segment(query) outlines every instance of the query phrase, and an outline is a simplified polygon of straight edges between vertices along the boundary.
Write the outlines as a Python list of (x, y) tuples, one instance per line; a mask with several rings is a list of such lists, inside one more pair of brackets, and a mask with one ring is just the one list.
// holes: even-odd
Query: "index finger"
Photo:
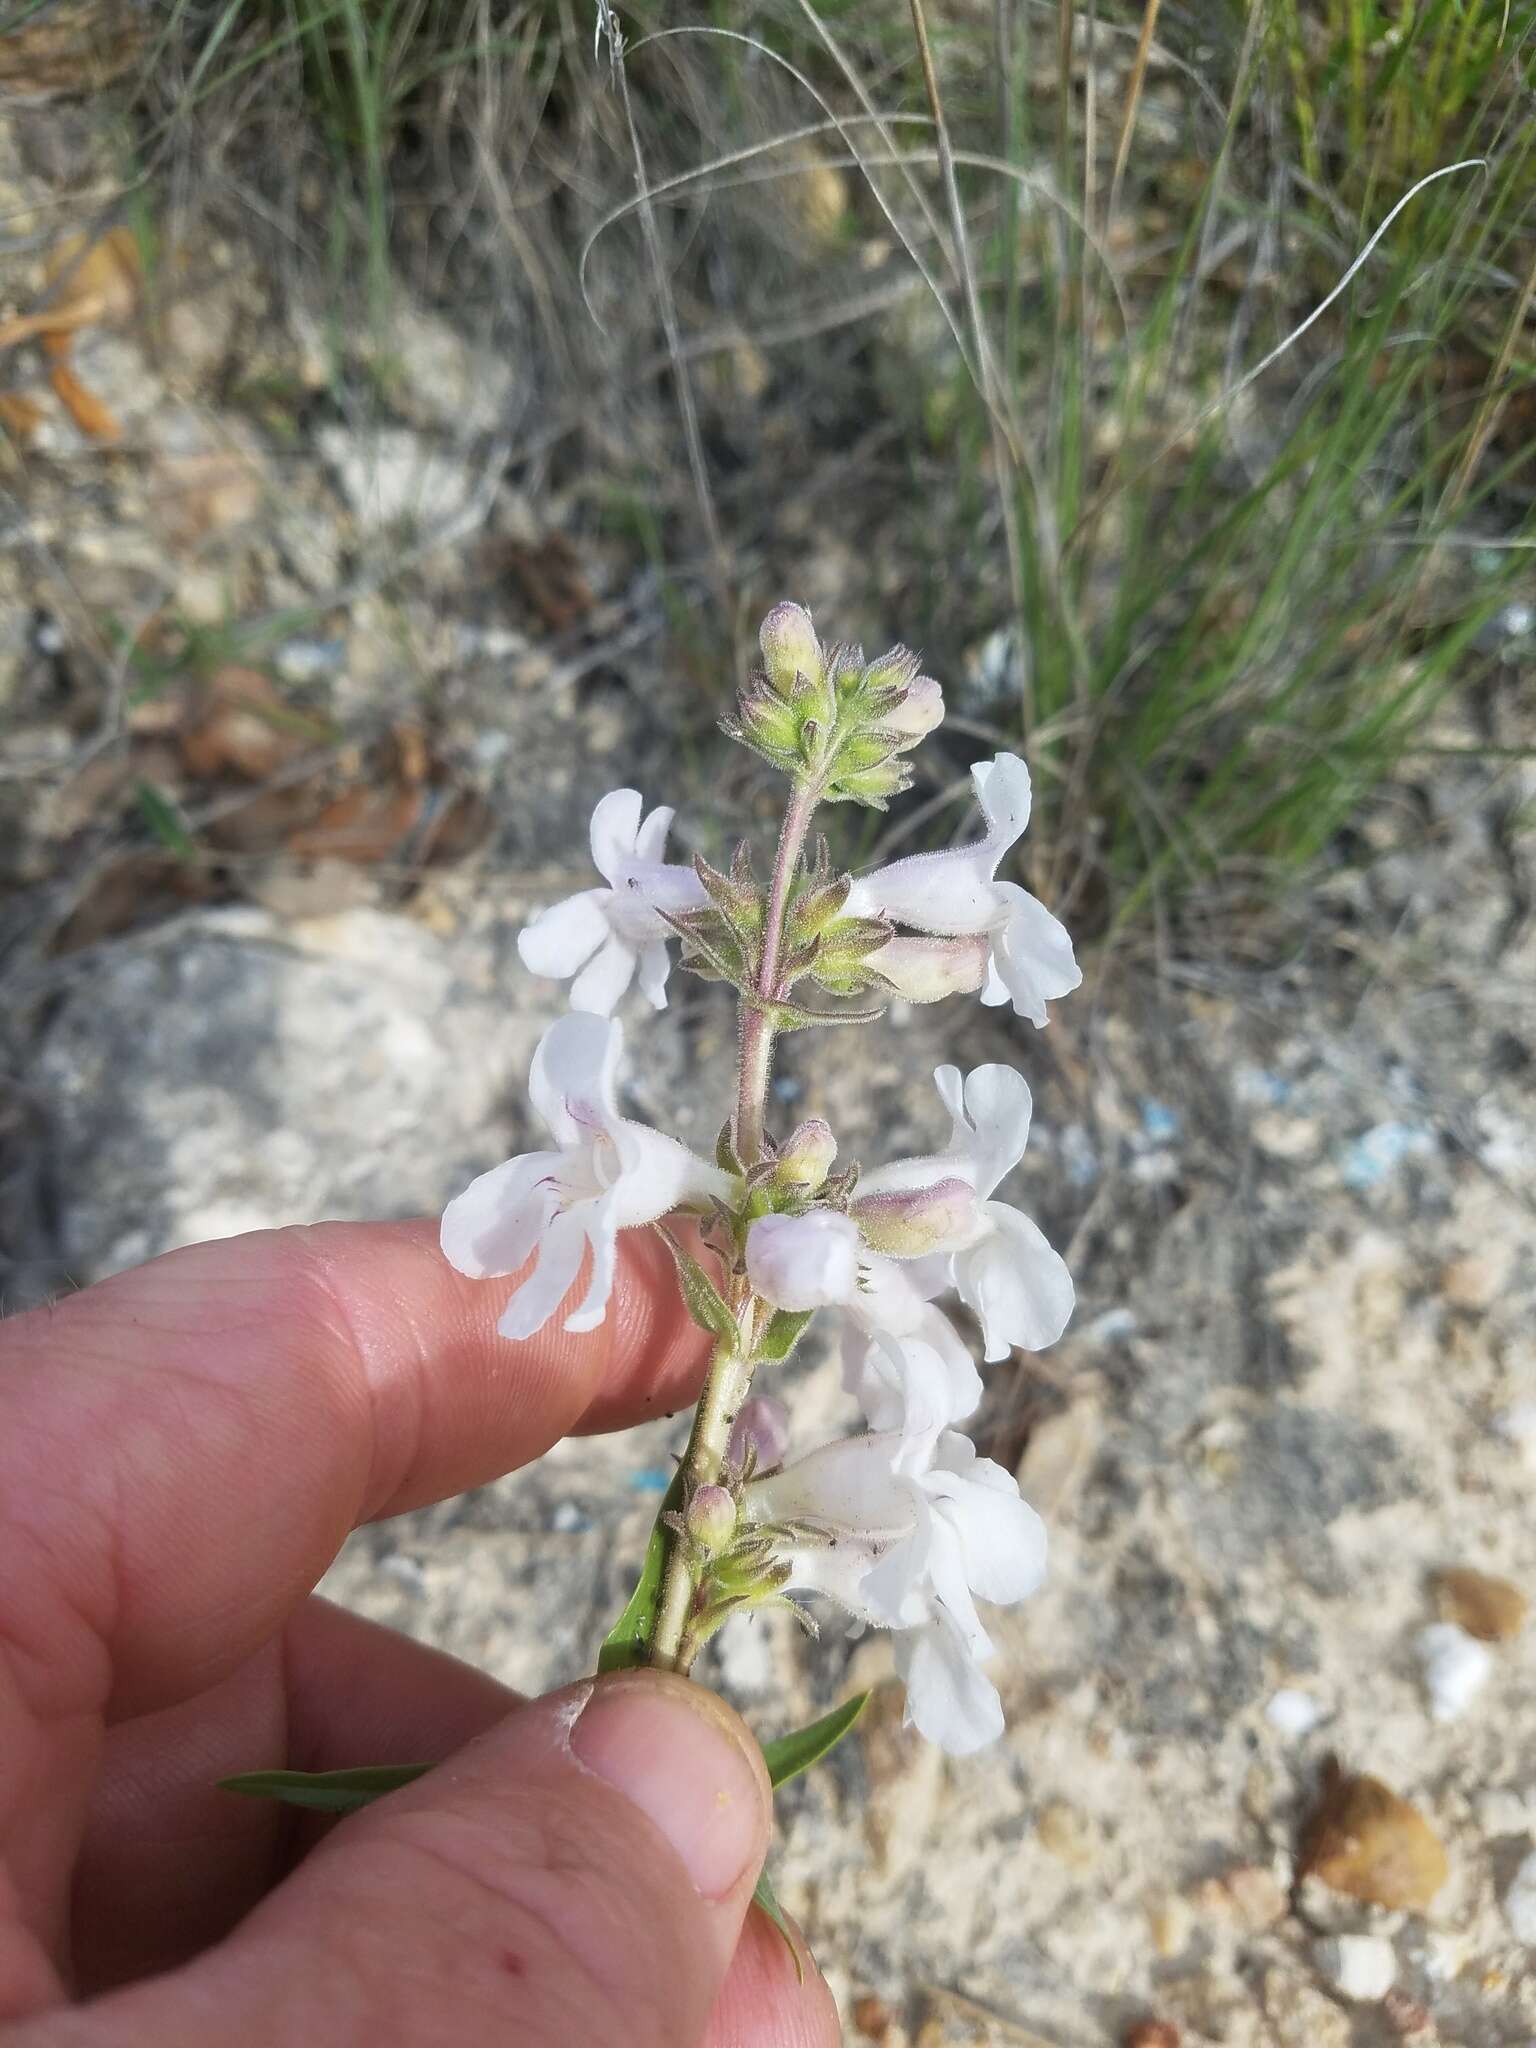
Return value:
[(537, 1456), (567, 1432), (645, 1420), (693, 1398), (709, 1341), (682, 1310), (669, 1255), (650, 1233), (627, 1232), (607, 1320), (596, 1332), (568, 1336), (555, 1318), (530, 1341), (508, 1342), (494, 1328), (510, 1284), (465, 1281), (440, 1256), (433, 1224), (334, 1225), (258, 1234), (180, 1250), (0, 1329), (0, 1652), (19, 1656), (34, 1713), (57, 1720), (100, 1711), (115, 1717), (168, 1705), (222, 1679), (256, 1650), (315, 1583), (353, 1526), (481, 1484)]

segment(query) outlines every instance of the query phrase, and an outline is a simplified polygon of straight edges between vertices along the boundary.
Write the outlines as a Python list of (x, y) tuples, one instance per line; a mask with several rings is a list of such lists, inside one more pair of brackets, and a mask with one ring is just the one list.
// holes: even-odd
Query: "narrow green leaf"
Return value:
[(801, 1311), (779, 1310), (772, 1316), (759, 1342), (757, 1355), (763, 1362), (778, 1363), (787, 1358), (814, 1315), (814, 1310)]
[(141, 781), (137, 784), (136, 795), (140, 810), (153, 834), (170, 851), (181, 859), (194, 858), (197, 852), (196, 843), (187, 828), (177, 806), (160, 790), (148, 782)]
[(805, 1984), (804, 1964), (799, 1945), (792, 1934), (777, 1900), (765, 1868), (759, 1877), (752, 1900), (767, 1916), (779, 1931), (789, 1948), (795, 1964), (799, 1984)]
[(417, 1764), (362, 1766), (315, 1773), (281, 1770), (250, 1772), (218, 1781), (221, 1788), (252, 1799), (268, 1799), (297, 1807), (336, 1814), (348, 1814), (423, 1776), (432, 1766)]
[(729, 1120), (722, 1125), (718, 1136), (715, 1151), (716, 1162), (723, 1171), (737, 1177), (742, 1175), (744, 1168), (735, 1148), (732, 1124)]
[(825, 1010), (783, 1000), (761, 1005), (775, 1029), (782, 1032), (826, 1026), (863, 1024), (875, 1021), (884, 1014), (883, 1006), (853, 1010), (835, 1011)]
[(676, 1263), (685, 1304), (692, 1319), (721, 1343), (734, 1349), (740, 1342), (740, 1328), (735, 1317), (703, 1268), (664, 1225), (658, 1224), (656, 1228), (668, 1246)]
[(761, 1745), (772, 1786), (777, 1788), (805, 1770), (830, 1752), (856, 1724), (868, 1701), (869, 1694), (866, 1690), (807, 1726)]
[(598, 1670), (601, 1675), (644, 1664), (672, 1534), (663, 1517), (681, 1509), (684, 1479), (679, 1468), (665, 1494), (651, 1531), (639, 1580), (625, 1608), (604, 1641), (598, 1656)]

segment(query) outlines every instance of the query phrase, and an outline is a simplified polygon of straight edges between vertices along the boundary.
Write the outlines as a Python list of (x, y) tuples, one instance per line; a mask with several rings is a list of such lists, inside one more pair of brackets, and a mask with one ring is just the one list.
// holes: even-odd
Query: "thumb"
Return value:
[(676, 1676), (637, 1671), (564, 1691), (521, 1707), (426, 1778), (344, 1823), (218, 1948), (187, 1969), (84, 2009), (80, 2042), (222, 2043), (222, 2048), (418, 2047), (498, 2040), (539, 2048), (610, 2041), (638, 2048), (695, 2048), (722, 1986), (768, 1843), (772, 1801), (759, 1749), (739, 1720), (717, 1697)]

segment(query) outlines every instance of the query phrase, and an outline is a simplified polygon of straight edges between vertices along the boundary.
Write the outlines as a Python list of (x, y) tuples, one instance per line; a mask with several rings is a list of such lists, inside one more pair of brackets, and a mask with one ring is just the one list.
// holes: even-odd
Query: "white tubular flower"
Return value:
[(1045, 1529), (1004, 1468), (978, 1457), (969, 1440), (951, 1430), (928, 1437), (881, 1432), (826, 1445), (746, 1488), (744, 1507), (753, 1520), (785, 1527), (791, 1540), (778, 1554), (791, 1565), (790, 1587), (826, 1595), (860, 1621), (897, 1630), (896, 1657), (907, 1691), (907, 1719), (927, 1738), (957, 1756), (979, 1750), (1002, 1733), (1003, 1717), (997, 1692), (980, 1667), (993, 1648), (976, 1612), (975, 1598), (1011, 1605), (1037, 1590), (1047, 1563)]
[(865, 964), (881, 973), (903, 999), (918, 1004), (934, 1003), (956, 993), (976, 993), (989, 987), (992, 971), (990, 946), (985, 933), (958, 937), (894, 936), (868, 954)]
[(860, 1238), (857, 1226), (845, 1216), (829, 1210), (811, 1210), (801, 1215), (767, 1214), (755, 1220), (748, 1231), (746, 1250), (747, 1274), (755, 1292), (779, 1309), (806, 1311), (847, 1301), (857, 1284)]
[(614, 1274), (617, 1231), (654, 1222), (680, 1204), (731, 1193), (731, 1178), (676, 1140), (618, 1114), (614, 1084), (623, 1043), (622, 1026), (615, 1020), (577, 1011), (560, 1019), (544, 1034), (531, 1065), (529, 1096), (558, 1148), (515, 1157), (479, 1177), (448, 1205), (441, 1223), (441, 1246), (451, 1265), (470, 1278), (494, 1278), (516, 1272), (537, 1249), (537, 1264), (508, 1301), (497, 1328), (505, 1338), (525, 1339), (544, 1326), (576, 1279), (589, 1246), (593, 1260), (587, 1293), (563, 1325), (571, 1333), (592, 1330), (604, 1320)]
[(848, 916), (881, 917), (919, 932), (948, 937), (987, 934), (991, 952), (981, 1000), (992, 1005), (1011, 1000), (1016, 1013), (1042, 1028), (1047, 1021), (1046, 1001), (1069, 994), (1082, 981), (1068, 933), (1040, 902), (1017, 884), (995, 879), (1000, 861), (1026, 829), (1032, 805), (1028, 766), (1012, 754), (1001, 753), (971, 770), (987, 829), (986, 837), (971, 845), (908, 857), (854, 882), (845, 907)]
[(574, 1010), (610, 1015), (638, 970), (641, 990), (655, 1009), (664, 1009), (671, 961), (666, 942), (673, 934), (661, 912), (677, 915), (707, 906), (708, 896), (692, 868), (663, 862), (662, 856), (675, 811), (660, 806), (642, 820), (642, 797), (633, 789), (619, 789), (601, 798), (593, 813), (589, 832), (593, 861), (609, 886), (587, 890), (543, 910), (518, 936), (519, 954), (531, 972), (559, 980), (574, 978), (569, 999)]
[(953, 1065), (935, 1069), (935, 1082), (954, 1122), (950, 1146), (941, 1154), (895, 1162), (864, 1177), (850, 1212), (873, 1251), (912, 1262), (914, 1290), (928, 1296), (952, 1285), (981, 1321), (987, 1363), (1001, 1361), (1015, 1345), (1037, 1352), (1057, 1341), (1075, 1305), (1068, 1269), (1032, 1220), (1007, 1204), (990, 1199), (993, 1190), (1024, 1154), (1032, 1112), (1031, 1093), (1021, 1074), (997, 1064), (978, 1067), (964, 1079)]
[[(845, 1389), (857, 1398), (872, 1429), (922, 1432), (932, 1407), (926, 1370), (930, 1359), (941, 1362), (945, 1376), (942, 1423), (946, 1426), (963, 1420), (978, 1408), (984, 1387), (968, 1348), (948, 1318), (927, 1297), (948, 1284), (947, 1264), (934, 1273), (924, 1272), (919, 1264), (900, 1265), (885, 1257), (866, 1255), (860, 1266), (858, 1287), (843, 1305), (847, 1315), (842, 1348), (842, 1376)], [(919, 1282), (933, 1281), (927, 1292)]]
[[(747, 1233), (746, 1266), (753, 1290), (775, 1308), (801, 1312), (826, 1307), (841, 1307), (850, 1319), (843, 1352), (843, 1385), (859, 1399), (872, 1428), (907, 1432), (945, 1427), (972, 1413), (981, 1400), (981, 1382), (967, 1348), (953, 1326), (914, 1281), (915, 1268), (866, 1251), (857, 1223), (836, 1211), (814, 1209), (800, 1215), (769, 1214), (755, 1220)], [(915, 1390), (918, 1378), (936, 1371), (943, 1380), (943, 1395)], [(934, 1292), (949, 1284), (947, 1265), (928, 1273)], [(970, 1188), (956, 1184), (971, 1209), (975, 1206)]]

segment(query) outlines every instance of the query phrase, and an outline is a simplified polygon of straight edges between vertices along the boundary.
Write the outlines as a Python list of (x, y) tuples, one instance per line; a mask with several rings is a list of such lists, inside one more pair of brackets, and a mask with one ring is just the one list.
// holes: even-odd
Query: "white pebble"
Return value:
[(1308, 1693), (1294, 1688), (1281, 1688), (1270, 1699), (1265, 1709), (1265, 1719), (1282, 1735), (1299, 1739), (1311, 1731), (1323, 1717), (1324, 1711), (1319, 1702)]
[(1437, 1722), (1449, 1722), (1463, 1714), (1491, 1675), (1494, 1659), (1488, 1647), (1451, 1623), (1434, 1623), (1421, 1630), (1414, 1641), (1432, 1717)]
[(1504, 1910), (1514, 1935), (1525, 1945), (1536, 1948), (1536, 1850), (1532, 1850), (1521, 1862), (1504, 1896)]
[(394, 1552), (384, 1557), (379, 1563), (379, 1570), (402, 1586), (408, 1592), (417, 1597), (425, 1596), (429, 1589), (428, 1577), (419, 1561), (404, 1553)]
[(1525, 1400), (1516, 1403), (1493, 1417), (1493, 1427), (1496, 1433), (1522, 1453), (1527, 1463), (1536, 1467), (1536, 1401)]
[(1319, 1971), (1342, 1995), (1352, 2000), (1371, 2001), (1382, 1999), (1391, 1988), (1396, 1976), (1396, 1958), (1392, 1944), (1381, 1936), (1344, 1934), (1325, 1938), (1314, 1943), (1313, 1954)]

